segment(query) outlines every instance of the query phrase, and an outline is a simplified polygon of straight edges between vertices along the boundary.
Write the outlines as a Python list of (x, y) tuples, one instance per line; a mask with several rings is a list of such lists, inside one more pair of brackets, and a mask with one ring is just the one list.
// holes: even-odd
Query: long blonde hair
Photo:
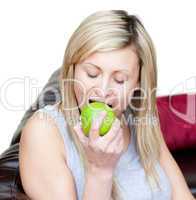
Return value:
[[(72, 126), (80, 120), (80, 113), (77, 104), (72, 81), (66, 82), (63, 80), (74, 79), (74, 65), (82, 61), (93, 53), (100, 52), (109, 51), (122, 48), (132, 44), (136, 47), (137, 53), (140, 60), (140, 75), (139, 73), (140, 88), (146, 92), (146, 98), (141, 98), (135, 99), (130, 103), (138, 108), (145, 108), (144, 110), (138, 109), (138, 112), (133, 112), (134, 118), (141, 119), (146, 116), (156, 116), (156, 123), (147, 124), (139, 123), (135, 124), (136, 132), (136, 145), (140, 160), (141, 163), (145, 171), (146, 177), (152, 189), (155, 185), (159, 186), (159, 178), (155, 166), (156, 162), (159, 158), (160, 154), (160, 147), (163, 140), (162, 134), (160, 128), (158, 114), (156, 104), (156, 90), (154, 90), (157, 86), (157, 70), (155, 50), (152, 40), (147, 32), (138, 16), (134, 15), (129, 15), (127, 11), (123, 10), (107, 10), (103, 11), (97, 11), (86, 18), (79, 26), (72, 35), (65, 51), (61, 71), (60, 82), (61, 88), (62, 101), (59, 108), (63, 111), (64, 116), (68, 123), (68, 131), (77, 149), (84, 167), (86, 167), (86, 158), (82, 146), (77, 137)], [(113, 178), (112, 196), (113, 199), (122, 199), (116, 177)], [(139, 97), (141, 96), (141, 92), (139, 92)], [(66, 108), (75, 108), (73, 109), (64, 109)]]

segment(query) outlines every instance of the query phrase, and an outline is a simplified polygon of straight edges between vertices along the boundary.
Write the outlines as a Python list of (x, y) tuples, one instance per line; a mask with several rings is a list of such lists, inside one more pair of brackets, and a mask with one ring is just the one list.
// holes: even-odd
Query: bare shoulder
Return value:
[(64, 145), (58, 129), (54, 121), (47, 113), (41, 112), (37, 112), (32, 115), (27, 122), (22, 130), (19, 149), (19, 167), (21, 178), (22, 184), (25, 191), (28, 196), (33, 199), (67, 199), (69, 193), (69, 199), (76, 199), (75, 192), (74, 180), (71, 172), (66, 163), (65, 155), (64, 150)]
[(56, 123), (53, 118), (46, 113), (42, 112), (35, 112), (28, 120), (22, 130), (21, 139), (24, 138), (25, 140), (25, 138), (32, 142), (35, 140), (38, 142), (36, 139), (40, 139), (38, 140), (43, 143), (44, 141), (47, 142), (45, 145), (49, 145), (49, 141), (51, 141), (53, 145), (53, 146), (57, 148), (58, 152), (62, 154), (65, 160), (66, 160), (66, 153), (65, 151), (63, 139), (60, 133), (59, 134), (59, 130), (57, 127)]

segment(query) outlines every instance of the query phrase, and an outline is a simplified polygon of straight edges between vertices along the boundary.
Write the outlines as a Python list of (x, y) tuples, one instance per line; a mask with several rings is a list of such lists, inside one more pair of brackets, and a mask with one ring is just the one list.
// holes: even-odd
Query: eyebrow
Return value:
[[(121, 71), (128, 73), (128, 76), (130, 74), (129, 70), (125, 69), (120, 69), (122, 70), (115, 70), (115, 72), (123, 72)], [(89, 64), (94, 66), (100, 69), (102, 68), (97, 65), (92, 63), (86, 62), (82, 64)]]

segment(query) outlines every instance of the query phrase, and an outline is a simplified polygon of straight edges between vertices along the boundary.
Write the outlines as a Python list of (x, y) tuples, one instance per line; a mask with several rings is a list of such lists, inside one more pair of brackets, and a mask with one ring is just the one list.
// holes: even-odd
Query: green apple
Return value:
[(112, 108), (111, 108), (106, 104), (102, 102), (93, 102), (89, 104), (84, 106), (81, 111), (81, 117), (82, 127), (83, 131), (86, 136), (89, 136), (89, 132), (91, 127), (92, 121), (95, 117), (95, 121), (97, 116), (102, 111), (106, 111), (106, 113), (107, 113), (102, 122), (100, 126), (99, 133), (100, 136), (102, 136), (106, 134), (110, 129), (116, 117), (115, 113), (113, 112)]

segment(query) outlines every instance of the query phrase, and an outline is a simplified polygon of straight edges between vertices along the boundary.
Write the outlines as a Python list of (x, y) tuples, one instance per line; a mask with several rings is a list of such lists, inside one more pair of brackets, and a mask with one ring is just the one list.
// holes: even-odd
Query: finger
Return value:
[(115, 152), (118, 153), (122, 153), (126, 152), (126, 148), (124, 151), (124, 143), (125, 145), (124, 140), (123, 138), (122, 141), (121, 139), (118, 145), (118, 148), (115, 149)]
[(97, 117), (93, 117), (90, 130), (89, 137), (90, 141), (92, 141), (98, 138), (99, 138), (99, 129), (101, 124), (103, 120), (106, 115), (106, 112), (104, 111), (102, 111), (95, 116)]
[(120, 125), (120, 121), (117, 117), (112, 124), (111, 128), (110, 129), (105, 135), (100, 138), (100, 140), (108, 141), (109, 142), (111, 141), (116, 137), (117, 133), (121, 127)]
[(85, 145), (89, 144), (88, 143), (88, 137), (86, 137), (82, 129), (80, 122), (78, 122), (73, 128), (75, 131), (80, 141)]
[(119, 146), (124, 138), (123, 137), (123, 132), (121, 128), (120, 130), (117, 134), (117, 135), (108, 145), (106, 150), (109, 151), (112, 149), (114, 149), (117, 148), (115, 149), (119, 148)]

